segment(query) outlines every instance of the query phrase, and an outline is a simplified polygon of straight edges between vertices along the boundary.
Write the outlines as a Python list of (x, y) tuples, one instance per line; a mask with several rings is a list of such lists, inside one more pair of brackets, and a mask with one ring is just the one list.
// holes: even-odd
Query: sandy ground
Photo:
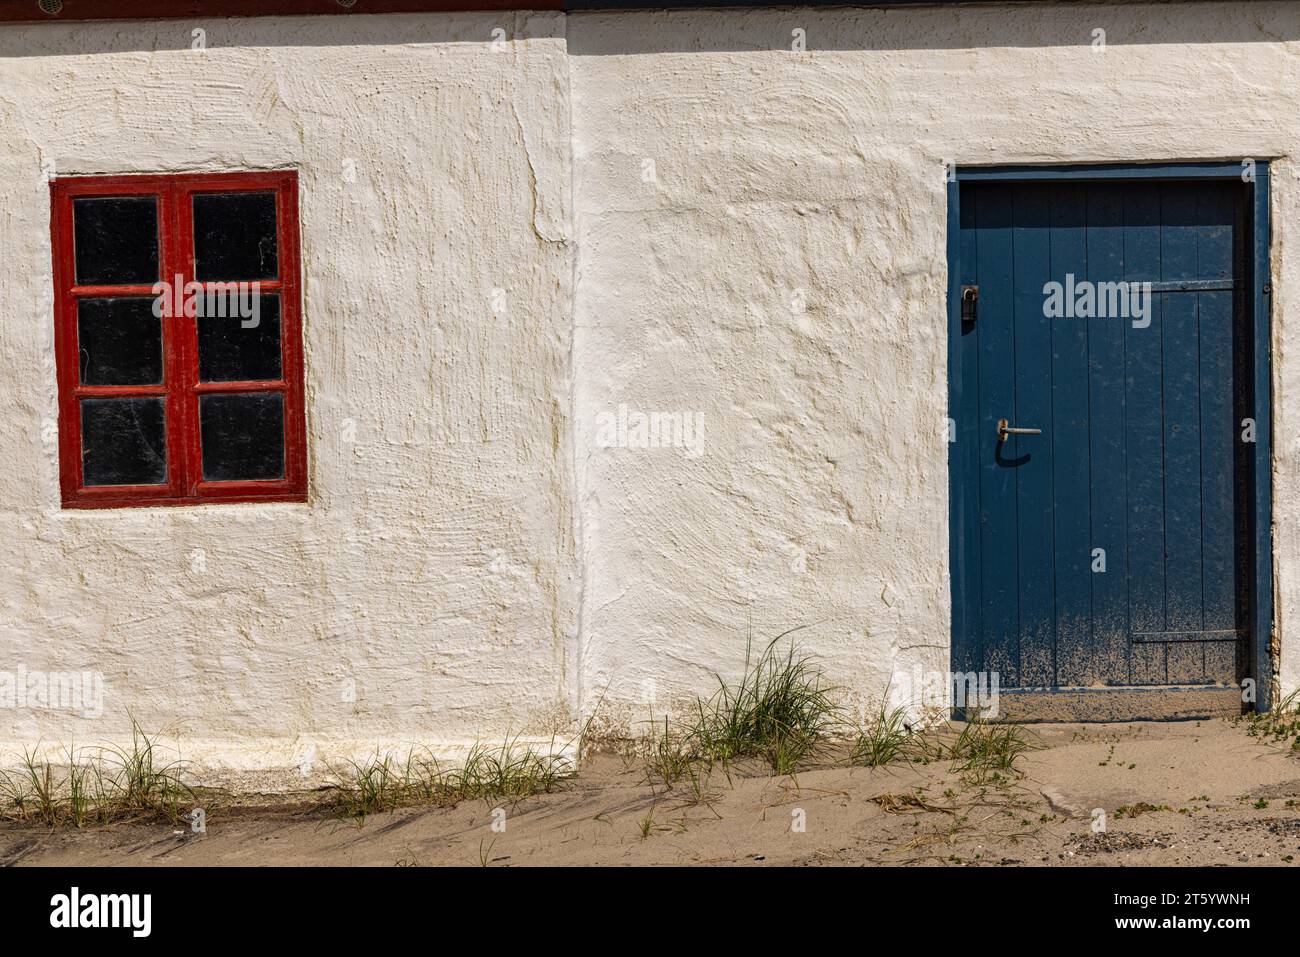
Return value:
[[(1020, 759), (1023, 776), (1008, 786), (973, 786), (943, 764), (869, 769), (826, 766), (784, 776), (714, 772), (702, 794), (683, 786), (666, 793), (650, 786), (642, 766), (619, 757), (595, 756), (558, 792), (531, 797), (494, 815), (492, 806), (476, 800), (452, 807), (412, 809), (370, 816), (361, 825), (295, 807), (215, 809), (202, 835), (163, 825), (128, 825), (86, 830), (0, 826), (0, 863), (8, 865), (660, 865), (664, 864), (863, 865), (1267, 865), (1300, 867), (1300, 759), (1277, 747), (1265, 746), (1226, 721), (1108, 725), (1039, 725), (1031, 730), (1043, 747)], [(1094, 808), (1106, 812), (1105, 831), (1094, 830)]]

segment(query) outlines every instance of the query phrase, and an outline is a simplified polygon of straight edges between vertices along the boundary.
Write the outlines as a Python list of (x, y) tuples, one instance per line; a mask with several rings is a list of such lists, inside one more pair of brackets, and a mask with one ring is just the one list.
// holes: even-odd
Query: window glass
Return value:
[(162, 328), (160, 319), (154, 315), (154, 301), (151, 297), (84, 298), (78, 301), (78, 336), (79, 382), (84, 385), (160, 385), (163, 381)]
[(278, 295), (262, 295), (255, 297), (244, 297), (241, 302), (254, 305), (251, 317), (245, 318), (236, 310), (224, 309), (226, 316), (204, 316), (197, 319), (199, 376), (202, 382), (264, 380), (277, 380), (281, 378), (280, 300)]
[(226, 194), (196, 194), (193, 198), (195, 273), (198, 281), (244, 281), (276, 279), (278, 275), (277, 232), (275, 193), (230, 193)]
[(167, 478), (164, 403), (159, 397), (83, 399), (81, 405), (83, 480), (86, 486), (165, 484)]
[(82, 198), (73, 199), (74, 223), (74, 253), (76, 280), (79, 285), (107, 285), (152, 284), (159, 279), (158, 221), (156, 196), (136, 197)]
[(283, 399), (279, 393), (230, 393), (200, 395), (199, 406), (203, 480), (209, 481), (264, 480), (280, 479), (284, 476)]

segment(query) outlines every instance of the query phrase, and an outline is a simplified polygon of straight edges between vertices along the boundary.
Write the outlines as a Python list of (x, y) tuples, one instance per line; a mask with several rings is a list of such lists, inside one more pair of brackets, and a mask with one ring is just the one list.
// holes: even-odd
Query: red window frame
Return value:
[[(55, 303), (55, 343), (59, 398), (59, 442), (61, 495), (64, 508), (90, 508), (200, 504), (221, 502), (306, 501), (306, 447), (302, 342), (297, 171), (205, 174), (116, 175), (59, 178), (51, 181), (51, 222)], [(83, 197), (157, 196), (160, 280), (173, 284), (178, 274), (186, 284), (194, 280), (193, 201), (195, 193), (272, 192), (276, 195), (279, 278), (257, 281), (262, 293), (279, 293), (281, 318), (281, 379), (276, 381), (232, 382), (199, 382), (197, 324), (183, 315), (162, 318), (163, 382), (161, 386), (84, 386), (79, 380), (77, 302), (86, 297), (155, 295), (151, 285), (78, 286), (75, 280), (73, 199)], [(83, 482), (80, 399), (104, 397), (164, 397), (168, 479), (165, 485), (84, 486)], [(198, 410), (201, 394), (282, 393), (284, 406), (284, 478), (275, 480), (203, 481)]]

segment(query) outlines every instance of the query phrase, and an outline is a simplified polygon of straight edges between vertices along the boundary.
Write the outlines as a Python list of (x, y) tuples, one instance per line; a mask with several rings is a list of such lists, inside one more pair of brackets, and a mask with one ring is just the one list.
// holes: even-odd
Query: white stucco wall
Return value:
[[(28, 711), (5, 716), (0, 747), (122, 734), (128, 710), (145, 725), (181, 731), (188, 756), (258, 767), (396, 741), (441, 747), (514, 732), (566, 735), (594, 711), (600, 728), (627, 730), (740, 667), (747, 635), (758, 643), (792, 626), (853, 703), (877, 698), (895, 670), (947, 668), (948, 646), (944, 165), (1258, 158), (1273, 160), (1276, 589), (1284, 689), (1300, 687), (1300, 654), (1285, 630), (1300, 604), (1300, 453), (1294, 434), (1300, 365), (1285, 336), (1300, 289), (1288, 263), (1300, 214), (1294, 156), (1300, 143), (1300, 11), (1287, 4), (1148, 7), (808, 9), (554, 15), (487, 14), (29, 26), (0, 28), (0, 375), (10, 401), (0, 440), (0, 667), (102, 670), (109, 687), (101, 719)], [(58, 505), (46, 162), (59, 174), (296, 166), (300, 170), (311, 500), (307, 505), (65, 512)], [(689, 414), (694, 449), (623, 449), (600, 431), (623, 412)], [(190, 50), (193, 28), (206, 29), (207, 51)], [(492, 312), (492, 290), (505, 290), (505, 312)], [(805, 31), (807, 51), (791, 51), (794, 29)], [(512, 39), (494, 50), (494, 27)]]
[[(569, 26), (578, 246), (576, 305), (580, 511), (586, 530), (583, 675), (633, 707), (647, 679), (662, 702), (709, 684), (709, 671), (734, 669), (747, 640), (806, 624), (801, 641), (856, 698), (880, 695), (894, 670), (946, 669), (949, 646), (946, 450), (941, 422), (946, 414), (946, 162), (967, 165), (1258, 158), (1273, 160), (1276, 557), (1284, 689), (1300, 685), (1300, 657), (1285, 629), (1300, 600), (1300, 506), (1295, 429), (1300, 366), (1285, 340), (1297, 290), (1287, 256), (1297, 224), (1300, 10), (1288, 5), (1181, 4), (1146, 7), (1016, 7), (607, 14), (572, 17)], [(701, 409), (706, 422), (706, 453), (694, 460), (669, 453), (590, 448), (594, 416), (624, 401), (636, 409)], [(791, 49), (796, 29), (806, 38), (806, 53)], [(655, 182), (641, 181), (645, 161), (654, 163)]]
[[(281, 764), (389, 741), (451, 745), (512, 732), (545, 735), (571, 727), (576, 614), (569, 422), (571, 261), (567, 74), (561, 16), (459, 16), (52, 25), (0, 28), (0, 371), (9, 413), (0, 417), (0, 653), (1, 669), (102, 671), (106, 687), (103, 717), (91, 721), (62, 712), (0, 711), (4, 744), (96, 743), (126, 732), (128, 711), (147, 729), (175, 731), (194, 760)], [(298, 167), (300, 174), (310, 503), (67, 512), (58, 505), (48, 187), (41, 177), (46, 162), (59, 174)], [(485, 42), (500, 24), (517, 40), (495, 53)], [(206, 51), (191, 50), (194, 28), (206, 30)]]

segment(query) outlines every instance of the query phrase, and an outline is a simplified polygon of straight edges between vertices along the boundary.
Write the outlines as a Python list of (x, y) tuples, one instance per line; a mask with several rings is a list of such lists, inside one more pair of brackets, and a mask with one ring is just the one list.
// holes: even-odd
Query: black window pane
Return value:
[[(231, 298), (224, 295), (210, 295), (205, 299), (204, 315), (197, 319), (199, 371), (201, 381), (279, 380), (281, 376), (280, 302), (279, 295), (234, 297), (243, 305), (253, 305), (252, 309), (230, 309)], [(252, 317), (244, 318), (243, 312), (252, 312)]]
[(163, 380), (161, 320), (154, 315), (152, 298), (125, 297), (84, 299), (78, 302), (78, 340), (80, 383), (87, 385), (159, 385)]
[(166, 484), (167, 477), (164, 406), (163, 398), (134, 398), (84, 399), (81, 403), (83, 481), (85, 486)]
[(271, 480), (284, 478), (283, 401), (279, 393), (204, 394), (199, 401), (203, 480), (208, 481)]
[(278, 274), (276, 231), (276, 198), (274, 193), (235, 193), (231, 194), (196, 194), (193, 199), (194, 242), (196, 278), (201, 281), (251, 281), (276, 278)]
[(73, 200), (75, 267), (77, 284), (84, 285), (152, 284), (159, 279), (157, 212), (157, 197), (78, 198)]

